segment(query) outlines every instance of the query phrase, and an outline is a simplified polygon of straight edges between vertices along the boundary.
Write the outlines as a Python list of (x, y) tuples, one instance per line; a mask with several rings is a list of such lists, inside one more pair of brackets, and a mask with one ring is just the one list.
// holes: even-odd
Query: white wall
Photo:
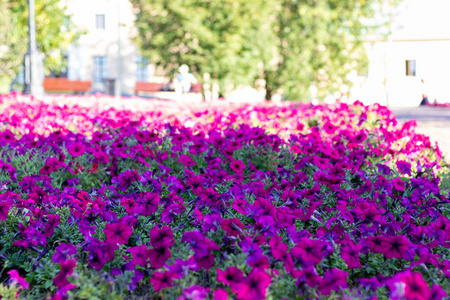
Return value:
[[(68, 76), (70, 80), (93, 80), (94, 62), (93, 56), (107, 56), (108, 79), (116, 79), (116, 86), (118, 83), (118, 79), (122, 79), (122, 93), (127, 94), (133, 94), (136, 77), (136, 64), (137, 50), (132, 41), (133, 35), (136, 31), (134, 27), (134, 16), (131, 3), (127, 0), (67, 0), (68, 12), (72, 17), (73, 22), (81, 29), (88, 32), (80, 38), (77, 46), (70, 47), (68, 60), (69, 68)], [(96, 29), (96, 14), (105, 14), (105, 29)], [(102, 91), (104, 88), (104, 84), (95, 84), (92, 89)], [(120, 37), (120, 60), (119, 57), (119, 35)], [(121, 77), (119, 73), (121, 64)], [(119, 30), (119, 19), (121, 25)]]
[[(450, 55), (450, 40), (372, 42), (366, 44), (366, 47), (369, 59), (369, 71), (367, 79), (359, 91), (361, 100), (367, 104), (377, 102), (384, 105), (397, 106), (418, 106), (422, 99), (422, 93), (425, 88), (431, 102), (435, 100), (442, 103), (450, 102)], [(406, 60), (416, 60), (416, 76), (406, 76)], [(425, 86), (420, 83), (422, 78), (425, 82)]]

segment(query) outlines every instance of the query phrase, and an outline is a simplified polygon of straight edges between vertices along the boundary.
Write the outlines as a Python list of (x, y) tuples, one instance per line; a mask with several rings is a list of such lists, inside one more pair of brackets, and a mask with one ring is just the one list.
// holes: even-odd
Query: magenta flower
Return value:
[(226, 232), (228, 236), (238, 236), (242, 234), (244, 226), (238, 218), (233, 218), (229, 219), (224, 219), (220, 224), (222, 229)]
[(228, 300), (228, 292), (226, 290), (222, 289), (218, 289), (213, 292), (213, 300)]
[(239, 285), (244, 279), (245, 278), (241, 270), (235, 266), (231, 266), (226, 269), (226, 270), (222, 271), (221, 269), (217, 269), (217, 281), (222, 282), (222, 283), (230, 286), (231, 290), (235, 293), (236, 293)]
[(391, 181), (393, 184), (394, 189), (398, 191), (402, 192), (404, 191), (406, 187), (406, 183), (402, 180), (399, 178), (393, 178)]
[(124, 207), (125, 207), (127, 213), (130, 214), (134, 214), (135, 211), (138, 206), (139, 208), (139, 206), (133, 198), (123, 197), (121, 200), (120, 205)]
[(248, 204), (246, 200), (242, 199), (238, 198), (240, 199), (237, 199), (233, 202), (232, 207), (234, 209), (241, 214), (245, 214), (246, 213), (245, 210), (246, 205)]
[(60, 263), (66, 261), (71, 258), (71, 256), (75, 255), (77, 252), (77, 248), (71, 244), (63, 243), (61, 243), (56, 249), (56, 251), (52, 258), (54, 263)]
[(242, 300), (254, 300), (265, 299), (267, 290), (271, 282), (271, 278), (266, 272), (259, 270), (252, 270), (248, 275), (243, 282), (238, 285), (237, 295), (237, 299)]
[(403, 259), (405, 255), (409, 248), (409, 242), (405, 236), (401, 235), (402, 236), (387, 237), (383, 240), (381, 244), (383, 248), (382, 253), (388, 258), (392, 258)]
[(158, 206), (160, 202), (160, 198), (158, 194), (154, 193), (146, 193), (143, 198), (139, 201), (139, 204), (136, 210), (137, 213), (144, 216), (150, 216), (155, 213), (158, 209)]
[(294, 278), (298, 278), (297, 285), (300, 285), (301, 283), (305, 283), (311, 287), (317, 287), (320, 283), (322, 281), (322, 277), (318, 275), (318, 274), (315, 267), (314, 266), (310, 266), (310, 267), (305, 268), (300, 271), (298, 270), (293, 270), (291, 274)]
[(61, 217), (57, 215), (50, 214), (46, 217), (48, 217), (48, 220), (46, 224), (44, 229), (44, 233), (46, 237), (52, 237), (54, 233), (55, 228), (60, 224), (60, 221)]
[(171, 257), (171, 252), (168, 246), (163, 244), (148, 250), (148, 256), (150, 265), (154, 268), (157, 269), (161, 268), (164, 264), (167, 259)]
[(395, 275), (389, 285), (391, 286), (391, 295), (392, 299), (422, 300), (426, 300), (430, 299), (430, 290), (426, 282), (423, 278), (421, 274), (416, 272), (412, 272), (408, 270), (402, 273)]
[(57, 274), (53, 280), (53, 284), (57, 287), (61, 287), (65, 286), (69, 284), (67, 277), (72, 274), (75, 267), (76, 267), (76, 263), (74, 259), (63, 262), (61, 263), (60, 264), (61, 268), (59, 273)]
[(130, 236), (132, 235), (133, 231), (131, 227), (125, 223), (120, 222), (118, 223), (107, 224), (104, 229), (103, 231), (106, 235), (107, 238), (109, 243), (125, 244), (127, 243)]
[(131, 262), (135, 265), (140, 265), (138, 266), (146, 267), (147, 265), (148, 255), (147, 251), (148, 252), (147, 246), (143, 245), (139, 246), (130, 247), (127, 251), (128, 252), (130, 252), (132, 254), (133, 258)]
[(445, 297), (447, 297), (447, 293), (443, 290), (441, 286), (434, 284), (432, 287), (430, 294), (430, 300), (441, 300)]
[(194, 166), (196, 165), (196, 162), (192, 160), (192, 158), (191, 157), (184, 154), (181, 154), (179, 159), (177, 160), (182, 163), (185, 167)]
[(288, 246), (287, 244), (282, 242), (282, 237), (278, 236), (274, 237), (272, 237), (269, 242), (269, 246), (270, 244), (272, 254), (275, 259), (279, 259), (281, 260), (285, 257), (287, 253)]
[(230, 168), (235, 172), (237, 173), (241, 173), (243, 172), (245, 168), (245, 164), (240, 160), (235, 160), (233, 159), (230, 164)]
[(70, 154), (74, 157), (76, 157), (80, 156), (84, 154), (86, 149), (83, 143), (79, 142), (72, 143), (74, 144), (69, 145), (68, 149), (67, 149), (69, 153)]
[(360, 252), (363, 247), (362, 245), (358, 245), (353, 242), (354, 241), (348, 241), (350, 242), (344, 244), (341, 248), (341, 256), (342, 258), (346, 263), (349, 269), (361, 268), (360, 259)]
[(336, 290), (339, 288), (347, 288), (347, 279), (348, 273), (345, 272), (335, 268), (332, 268), (332, 269), (328, 271), (324, 274), (323, 279), (319, 285), (319, 289), (323, 295), (328, 295), (332, 292), (330, 291)]
[(151, 285), (152, 284), (155, 291), (158, 292), (163, 289), (168, 288), (172, 286), (173, 279), (177, 277), (177, 275), (176, 274), (169, 271), (164, 271), (166, 272), (155, 272), (152, 276), (150, 280)]
[(160, 229), (156, 226), (150, 230), (150, 232), (151, 244), (155, 247), (161, 246), (163, 245), (167, 247), (171, 247), (175, 242), (173, 233), (170, 227), (168, 226), (164, 226)]
[(396, 162), (396, 165), (401, 174), (405, 174), (411, 176), (411, 164), (405, 161), (400, 161)]
[(322, 249), (324, 245), (321, 241), (313, 240), (307, 238), (303, 238), (296, 246), (292, 248), (291, 253), (294, 257), (301, 258), (305, 262), (310, 262), (316, 265), (321, 262), (323, 258), (323, 254)]
[(7, 219), (8, 215), (8, 213), (14, 203), (13, 201), (9, 200), (3, 200), (3, 202), (0, 202), (0, 220), (4, 221), (5, 220)]
[(187, 275), (190, 270), (197, 271), (198, 271), (199, 268), (196, 262), (195, 263), (195, 259), (193, 256), (186, 260), (176, 259), (175, 263), (172, 265), (168, 266), (168, 269), (172, 272), (176, 274), (178, 279), (182, 279), (183, 277)]
[(10, 282), (11, 284), (15, 284), (18, 283), (22, 288), (27, 289), (29, 288), (29, 284), (25, 279), (20, 276), (17, 270), (14, 269), (7, 272), (7, 273), (10, 277)]
[(90, 251), (89, 255), (89, 259), (88, 261), (89, 265), (97, 271), (101, 270), (105, 264), (106, 262), (106, 256), (104, 252), (99, 248), (97, 248)]
[(208, 294), (206, 290), (201, 286), (197, 285), (194, 285), (189, 288), (183, 290), (183, 295), (177, 299), (180, 300), (200, 300), (204, 299), (208, 297)]
[(258, 244), (252, 242), (250, 238), (246, 237), (239, 245), (241, 246), (243, 252), (247, 253), (248, 255), (247, 259), (247, 263), (251, 264), (257, 261), (261, 258), (262, 254), (262, 250), (258, 245)]
[(385, 239), (385, 237), (379, 236), (370, 236), (365, 239), (366, 244), (369, 246), (370, 251), (374, 252), (375, 253), (381, 253), (383, 252), (383, 248), (382, 243)]

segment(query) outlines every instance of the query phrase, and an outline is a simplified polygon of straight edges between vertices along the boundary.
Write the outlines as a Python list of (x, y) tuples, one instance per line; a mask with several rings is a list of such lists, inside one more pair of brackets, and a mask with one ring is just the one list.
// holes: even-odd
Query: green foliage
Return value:
[[(138, 13), (136, 23), (139, 33), (137, 41), (142, 53), (159, 66), (165, 75), (173, 75), (180, 64), (188, 63), (197, 76), (206, 72), (210, 73), (212, 78), (220, 81), (222, 86), (245, 84), (253, 85), (255, 78), (265, 78), (268, 98), (274, 93), (281, 90), (290, 100), (309, 98), (309, 85), (314, 84), (318, 89), (318, 96), (322, 97), (339, 89), (342, 84), (351, 85), (346, 77), (351, 70), (363, 70), (367, 63), (361, 38), (375, 28), (364, 21), (372, 17), (384, 1), (378, 0), (361, 0), (355, 1), (343, 0), (260, 0), (254, 1), (232, 0), (221, 1), (199, 0), (179, 1), (157, 0), (153, 1), (139, 0), (131, 0)], [(393, 4), (399, 0), (390, 0)]]
[(0, 284), (0, 294), (2, 298), (0, 299), (5, 300), (13, 300), (17, 299), (16, 296), (19, 291), (20, 291), (20, 287), (16, 286), (18, 285), (13, 285), (9, 286), (2, 284)]
[[(39, 51), (45, 54), (45, 63), (46, 71), (53, 70), (57, 72), (63, 71), (66, 67), (63, 58), (65, 52), (71, 43), (76, 40), (80, 33), (76, 31), (70, 19), (70, 16), (65, 13), (66, 8), (61, 5), (61, 1), (57, 0), (35, 0), (36, 19), (37, 43)], [(23, 57), (27, 51), (28, 43), (28, 0), (0, 0), (0, 44), (0, 78), (2, 78), (0, 85), (8, 84), (18, 72), (20, 66), (23, 62)]]
[(270, 28), (266, 30), (267, 34), (258, 31), (266, 26), (265, 16), (270, 8), (271, 0), (258, 1), (232, 0), (217, 1), (199, 0), (182, 1), (178, 0), (170, 1), (165, 0), (151, 1), (132, 0), (133, 5), (139, 10), (136, 22), (139, 33), (138, 43), (144, 55), (164, 69), (165, 74), (173, 76), (179, 66), (183, 63), (189, 64), (194, 74), (199, 75), (210, 72), (212, 79), (218, 79), (224, 87), (228, 83), (253, 84), (253, 79), (258, 76), (257, 65), (266, 50), (259, 46), (262, 36), (268, 35)]

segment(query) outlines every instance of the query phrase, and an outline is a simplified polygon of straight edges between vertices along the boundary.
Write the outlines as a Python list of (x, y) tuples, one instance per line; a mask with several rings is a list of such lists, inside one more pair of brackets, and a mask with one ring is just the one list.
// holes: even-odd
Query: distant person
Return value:
[(420, 104), (420, 106), (426, 106), (430, 105), (430, 103), (428, 99), (428, 92), (426, 86), (424, 82), (424, 79), (421, 79), (422, 93), (422, 100)]
[(174, 81), (174, 83), (175, 91), (180, 94), (189, 92), (192, 88), (192, 84), (196, 84), (197, 80), (193, 74), (189, 73), (189, 68), (187, 65), (183, 64), (178, 69), (179, 73), (175, 76)]

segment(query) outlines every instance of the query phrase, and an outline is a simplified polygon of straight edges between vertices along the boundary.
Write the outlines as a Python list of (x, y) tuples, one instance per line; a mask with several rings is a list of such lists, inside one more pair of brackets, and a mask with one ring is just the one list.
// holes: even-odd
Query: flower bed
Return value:
[(0, 232), (0, 259), (4, 265), (0, 293), (6, 300), (16, 296), (31, 299), (115, 299), (147, 297), (166, 299), (292, 299), (296, 298), (399, 299), (440, 299), (450, 292), (450, 224), (448, 206), (450, 196), (441, 194), (435, 171), (440, 167), (441, 155), (437, 145), (431, 145), (428, 137), (415, 133), (415, 122), (409, 122), (398, 128), (393, 114), (386, 107), (339, 104), (330, 106), (293, 103), (249, 105), (203, 104), (190, 105), (153, 100), (125, 99), (120, 102), (108, 97), (76, 97), (52, 96), (40, 101), (16, 94), (0, 96), (1, 145), (0, 198), (0, 219), (4, 228)]

